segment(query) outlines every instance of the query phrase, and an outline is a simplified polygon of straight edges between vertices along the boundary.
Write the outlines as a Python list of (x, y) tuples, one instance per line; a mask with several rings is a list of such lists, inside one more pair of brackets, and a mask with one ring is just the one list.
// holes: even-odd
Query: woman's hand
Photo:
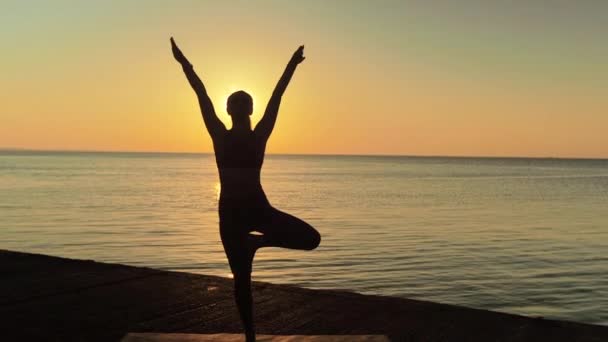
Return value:
[(303, 55), (304, 44), (295, 51), (290, 61), (290, 63), (292, 63), (296, 65), (301, 63), (305, 58)]
[(188, 61), (176, 44), (172, 36), (170, 39), (172, 48), (172, 52), (174, 57), (180, 64), (189, 63)]

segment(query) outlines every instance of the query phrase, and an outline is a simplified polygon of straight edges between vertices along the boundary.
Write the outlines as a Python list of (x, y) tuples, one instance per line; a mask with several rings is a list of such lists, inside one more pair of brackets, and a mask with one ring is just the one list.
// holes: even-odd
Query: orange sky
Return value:
[(0, 147), (39, 149), (211, 152), (211, 143), (203, 126), (195, 96), (171, 55), (169, 37), (173, 35), (205, 83), (220, 118), (230, 126), (224, 102), (231, 91), (242, 89), (252, 93), (255, 103), (253, 123), (258, 121), (272, 90), (293, 50), (304, 43), (306, 60), (301, 64), (284, 96), (277, 125), (267, 148), (270, 153), (454, 155), (580, 157), (608, 157), (608, 119), (606, 26), (599, 13), (606, 13), (608, 6), (602, 4), (545, 6), (521, 4), (513, 9), (471, 0), (446, 6), (420, 1), (388, 1), (376, 9), (375, 2), (353, 1), (332, 2), (312, 1), (298, 5), (294, 2), (264, 1), (260, 2), (150, 1), (107, 2), (41, 1), (38, 6), (10, 0), (0, 25), (0, 34), (5, 48), (0, 66)]

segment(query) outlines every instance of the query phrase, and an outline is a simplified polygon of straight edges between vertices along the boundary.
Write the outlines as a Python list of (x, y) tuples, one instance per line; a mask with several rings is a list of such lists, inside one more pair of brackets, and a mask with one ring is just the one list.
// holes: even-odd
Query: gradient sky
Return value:
[(3, 0), (0, 6), (0, 36), (3, 46), (0, 67), (0, 147), (42, 149), (211, 152), (211, 142), (202, 123), (196, 98), (177, 63), (172, 58), (168, 37), (174, 37), (205, 83), (221, 120), (231, 126), (225, 108), (225, 99), (233, 90), (244, 89), (254, 96), (253, 125), (259, 120), (268, 98), (293, 51), (304, 43), (306, 60), (301, 64), (284, 96), (277, 124), (268, 146), (270, 153), (301, 153), (589, 157), (608, 157), (608, 1), (275, 1), (29, 1)]

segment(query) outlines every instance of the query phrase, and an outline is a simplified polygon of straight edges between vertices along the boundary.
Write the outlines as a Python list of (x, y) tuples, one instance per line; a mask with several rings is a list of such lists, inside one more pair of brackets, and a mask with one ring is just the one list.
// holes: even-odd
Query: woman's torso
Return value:
[(237, 131), (227, 130), (224, 135), (214, 141), (214, 145), (216, 161), (218, 168), (221, 186), (220, 197), (220, 205), (232, 203), (242, 205), (249, 203), (253, 205), (259, 204), (267, 201), (261, 185), (261, 168), (263, 163), (266, 141), (257, 136), (253, 131)]

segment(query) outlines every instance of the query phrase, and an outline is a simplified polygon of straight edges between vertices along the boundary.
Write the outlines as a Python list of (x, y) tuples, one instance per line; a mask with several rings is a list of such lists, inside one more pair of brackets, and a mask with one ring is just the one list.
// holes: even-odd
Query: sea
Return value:
[[(267, 155), (263, 168), (261, 181), (272, 205), (312, 224), (323, 236), (320, 246), (311, 252), (263, 247), (255, 256), (253, 280), (322, 289), (344, 289), (361, 293), (404, 297), (532, 316), (608, 325), (608, 160), (506, 158), (305, 155)], [(220, 276), (231, 276), (219, 236), (217, 207), (220, 188), (214, 157), (210, 154), (4, 151), (0, 153), (0, 249), (37, 253)]]

